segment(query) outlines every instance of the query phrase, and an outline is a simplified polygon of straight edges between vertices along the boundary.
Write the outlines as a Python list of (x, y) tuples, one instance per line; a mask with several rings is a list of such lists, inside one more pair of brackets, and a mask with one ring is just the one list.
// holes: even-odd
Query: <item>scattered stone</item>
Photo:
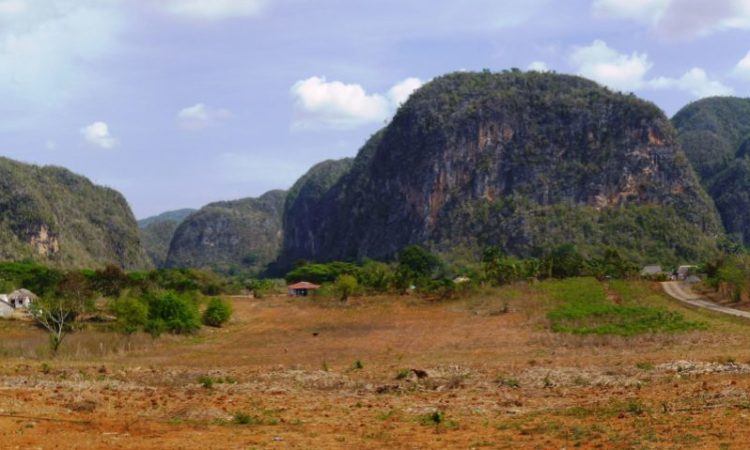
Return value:
[(89, 413), (94, 412), (97, 406), (96, 402), (88, 400), (81, 401), (70, 403), (65, 407), (70, 410), (76, 412), (84, 412)]

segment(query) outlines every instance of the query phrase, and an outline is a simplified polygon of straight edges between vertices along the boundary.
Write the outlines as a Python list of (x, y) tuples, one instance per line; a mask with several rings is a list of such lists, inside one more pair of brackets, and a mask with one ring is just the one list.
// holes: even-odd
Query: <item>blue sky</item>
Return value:
[(633, 92), (656, 103), (670, 116), (690, 101), (713, 95), (750, 96), (750, 0), (431, 0), (0, 0), (0, 155), (32, 163), (61, 165), (123, 192), (139, 218), (172, 209), (201, 206), (212, 201), (257, 196), (272, 188), (287, 188), (312, 165), (321, 160), (355, 155), (367, 137), (385, 124), (411, 92), (434, 77), (451, 71), (518, 68), (580, 74), (620, 91)]

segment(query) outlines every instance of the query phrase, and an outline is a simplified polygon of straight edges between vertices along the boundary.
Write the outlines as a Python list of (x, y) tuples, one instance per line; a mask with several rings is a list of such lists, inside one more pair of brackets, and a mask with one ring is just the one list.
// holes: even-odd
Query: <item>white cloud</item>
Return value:
[(703, 69), (699, 68), (692, 68), (681, 77), (677, 79), (664, 77), (660, 77), (649, 82), (649, 87), (656, 89), (677, 89), (688, 93), (695, 98), (701, 98), (715, 96), (731, 95), (734, 91), (729, 87), (716, 80), (711, 80)]
[(677, 90), (685, 92), (696, 98), (721, 95), (728, 95), (732, 93), (732, 89), (719, 81), (710, 79), (707, 73), (702, 68), (696, 67), (691, 69), (679, 78), (660, 77), (648, 80), (647, 75), (653, 65), (649, 60), (647, 55), (634, 52), (630, 55), (621, 53), (609, 47), (604, 41), (596, 40), (591, 45), (583, 47), (576, 47), (573, 51), (570, 60), (579, 75), (592, 79), (613, 89), (624, 91), (633, 91), (641, 89), (668, 90)]
[(368, 94), (360, 84), (346, 84), (339, 81), (327, 82), (325, 78), (319, 77), (312, 77), (298, 82), (291, 87), (291, 94), (295, 101), (295, 115), (293, 127), (299, 129), (332, 128), (351, 128), (370, 123), (380, 122), (386, 120), (393, 114), (400, 104), (407, 100), (411, 93), (422, 85), (421, 79), (409, 78), (395, 85), (385, 94)]
[(393, 86), (388, 92), (388, 97), (392, 105), (397, 107), (406, 102), (413, 92), (420, 88), (424, 83), (418, 78), (411, 77), (400, 82)]
[(541, 61), (535, 61), (528, 65), (527, 70), (529, 71), (544, 72), (548, 72), (550, 71), (546, 63)]
[(108, 125), (105, 122), (97, 121), (81, 129), (80, 131), (85, 140), (91, 144), (106, 149), (110, 149), (116, 146), (118, 142), (110, 133)]
[(168, 12), (182, 16), (193, 18), (213, 20), (219, 20), (237, 17), (245, 17), (257, 15), (266, 7), (268, 0), (167, 0), (164, 6)]
[(596, 17), (628, 19), (647, 24), (662, 35), (672, 38), (687, 38), (709, 34), (718, 31), (730, 29), (750, 29), (750, 0), (596, 0), (592, 0), (592, 11)]
[(213, 126), (232, 117), (231, 113), (228, 109), (214, 108), (209, 107), (202, 103), (198, 103), (194, 105), (182, 109), (176, 114), (181, 127), (187, 129), (200, 129)]
[(651, 69), (652, 65), (647, 55), (634, 52), (630, 55), (621, 54), (606, 45), (605, 41), (597, 40), (588, 46), (575, 48), (571, 56), (570, 60), (579, 75), (589, 78), (617, 90), (630, 91), (638, 89), (643, 86), (646, 73)]
[(750, 81), (750, 50), (746, 56), (737, 63), (732, 72), (735, 77), (744, 79)]

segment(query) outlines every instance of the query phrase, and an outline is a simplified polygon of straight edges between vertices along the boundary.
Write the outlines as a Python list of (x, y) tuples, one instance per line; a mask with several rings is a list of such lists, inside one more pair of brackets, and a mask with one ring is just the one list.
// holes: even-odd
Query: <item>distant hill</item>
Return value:
[(275, 190), (267, 193), (258, 198), (253, 198), (209, 204), (186, 218), (177, 228), (172, 239), (165, 265), (167, 267), (186, 267), (209, 268), (223, 272), (243, 271), (248, 272), (257, 272), (262, 270), (277, 257), (282, 242), (282, 216), (286, 195), (284, 191)]
[(152, 216), (138, 221), (138, 226), (143, 229), (155, 223), (169, 221), (180, 223), (191, 214), (198, 210), (194, 209), (186, 208), (172, 211), (168, 211), (155, 216)]
[(170, 211), (138, 221), (140, 235), (142, 243), (150, 259), (156, 267), (163, 267), (166, 261), (169, 250), (170, 243), (177, 228), (189, 215), (197, 210), (191, 209), (179, 209), (181, 210)]
[(694, 102), (681, 109), (671, 120), (678, 131), (679, 140), (682, 146), (696, 171), (703, 179), (707, 179), (725, 169), (736, 157), (740, 148), (744, 146), (750, 149), (750, 99), (731, 97), (713, 97)]
[(750, 99), (730, 97), (714, 97), (691, 103), (678, 112), (672, 120), (678, 131), (679, 140), (696, 171), (714, 200), (728, 234), (735, 236), (746, 245), (750, 245), (750, 159)]
[(86, 178), (59, 167), (29, 165), (5, 158), (0, 158), (0, 259), (16, 261), (29, 259), (64, 268), (94, 268), (114, 263), (128, 269), (145, 269), (151, 267), (151, 263), (141, 245), (136, 221), (127, 202), (121, 194), (112, 189), (95, 185)]
[(714, 207), (678, 145), (674, 128), (657, 106), (632, 96), (612, 92), (584, 78), (548, 73), (511, 71), (502, 73), (456, 73), (437, 78), (414, 93), (384, 130), (370, 138), (354, 161), (351, 169), (327, 190), (296, 206), (292, 203), (286, 213), (284, 252), (280, 261), (388, 258), (409, 244), (421, 243), (445, 251), (459, 244), (481, 247), (495, 244), (514, 256), (532, 256), (561, 243), (576, 243), (583, 251), (594, 252), (605, 246), (617, 247), (634, 260), (663, 262), (696, 261), (714, 250), (722, 228)]

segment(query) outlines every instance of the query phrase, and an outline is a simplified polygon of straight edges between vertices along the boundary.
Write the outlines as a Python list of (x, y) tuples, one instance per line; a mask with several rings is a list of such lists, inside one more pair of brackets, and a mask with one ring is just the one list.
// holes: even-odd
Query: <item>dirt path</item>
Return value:
[(722, 306), (704, 299), (699, 295), (693, 292), (687, 284), (680, 282), (673, 281), (671, 282), (663, 282), (662, 285), (665, 292), (672, 297), (680, 301), (696, 307), (734, 316), (746, 318), (750, 319), (750, 312), (740, 310)]

